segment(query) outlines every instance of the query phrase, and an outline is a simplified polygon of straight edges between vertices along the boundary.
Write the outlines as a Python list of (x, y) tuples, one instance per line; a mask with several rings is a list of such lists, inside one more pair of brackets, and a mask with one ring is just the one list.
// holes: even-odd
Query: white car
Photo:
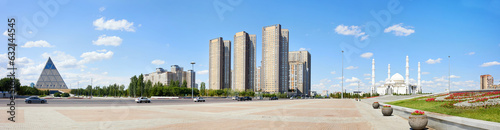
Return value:
[(234, 96), (233, 95), (232, 100), (238, 100), (239, 97), (238, 96)]
[(151, 100), (146, 97), (138, 97), (140, 98), (136, 98), (135, 101), (135, 102), (140, 103), (144, 103), (142, 102), (147, 103), (151, 103)]
[(204, 101), (206, 100), (201, 97), (197, 97), (192, 100), (195, 102), (206, 102)]

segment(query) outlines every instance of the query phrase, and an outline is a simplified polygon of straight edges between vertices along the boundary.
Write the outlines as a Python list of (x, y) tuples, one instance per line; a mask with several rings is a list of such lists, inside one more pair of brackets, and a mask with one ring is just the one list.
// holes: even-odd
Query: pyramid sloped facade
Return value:
[(38, 80), (35, 86), (36, 88), (43, 89), (68, 89), (65, 83), (60, 74), (56, 68), (50, 57), (49, 58)]

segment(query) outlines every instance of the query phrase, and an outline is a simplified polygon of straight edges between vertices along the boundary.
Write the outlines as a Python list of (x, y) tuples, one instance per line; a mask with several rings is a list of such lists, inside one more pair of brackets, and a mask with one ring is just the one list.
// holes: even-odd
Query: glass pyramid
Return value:
[(49, 58), (38, 80), (35, 86), (36, 88), (41, 89), (68, 89), (65, 83), (60, 74), (56, 68), (50, 57)]

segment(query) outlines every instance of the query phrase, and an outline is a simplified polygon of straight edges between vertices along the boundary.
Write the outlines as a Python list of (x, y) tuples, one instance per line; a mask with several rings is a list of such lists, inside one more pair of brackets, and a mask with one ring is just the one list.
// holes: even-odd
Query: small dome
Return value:
[(396, 81), (404, 81), (404, 80), (403, 76), (398, 73), (394, 74), (391, 78), (391, 80)]

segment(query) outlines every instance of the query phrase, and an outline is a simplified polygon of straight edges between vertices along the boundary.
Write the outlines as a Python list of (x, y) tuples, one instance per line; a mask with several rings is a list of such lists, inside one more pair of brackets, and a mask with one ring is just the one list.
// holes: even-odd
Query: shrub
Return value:
[(71, 96), (67, 93), (64, 93), (63, 92), (62, 97), (68, 97)]
[(388, 105), (384, 105), (383, 107), (385, 108), (390, 107), (392, 106)]
[(448, 108), (453, 108), (456, 106), (452, 105), (456, 102), (449, 102), (451, 103), (446, 103), (441, 105), (441, 107)]
[(429, 98), (424, 101), (430, 102), (435, 101), (435, 98)]
[(59, 92), (55, 92), (57, 93), (54, 93), (54, 97), (61, 97), (61, 94)]
[(410, 114), (413, 115), (424, 115), (425, 113), (426, 112), (422, 111), (417, 110), (412, 113)]

